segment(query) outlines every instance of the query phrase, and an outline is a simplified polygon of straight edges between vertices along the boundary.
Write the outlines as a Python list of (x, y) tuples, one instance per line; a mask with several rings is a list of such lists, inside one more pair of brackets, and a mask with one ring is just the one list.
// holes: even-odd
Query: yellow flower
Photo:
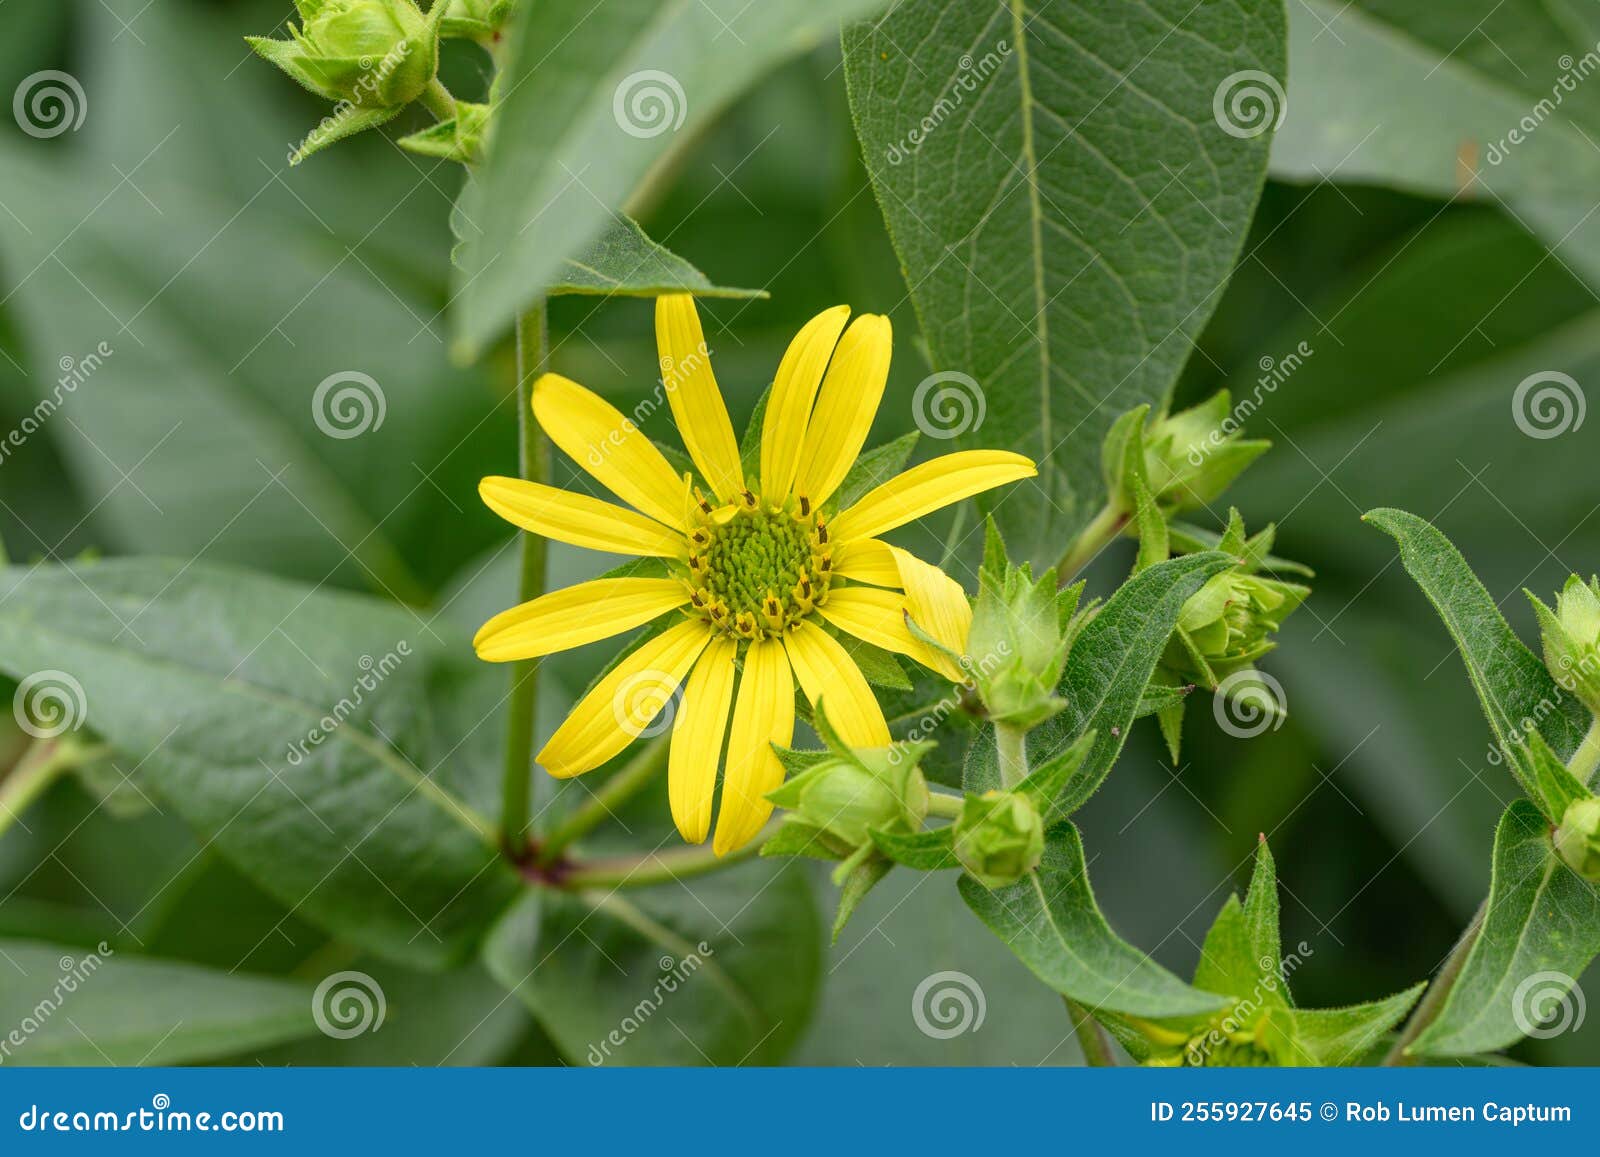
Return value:
[(713, 847), (721, 856), (755, 837), (773, 810), (765, 796), (782, 782), (783, 770), (770, 745), (793, 742), (795, 681), (813, 706), (825, 696), (828, 717), (847, 744), (886, 747), (891, 736), (873, 693), (845, 647), (818, 622), (959, 679), (955, 665), (908, 629), (907, 612), (926, 633), (960, 654), (972, 612), (955, 580), (876, 536), (972, 495), (1037, 473), (1028, 458), (1004, 450), (951, 453), (906, 470), (836, 513), (831, 502), (862, 447), (884, 391), (893, 341), (887, 318), (866, 314), (845, 329), (849, 308), (842, 305), (814, 317), (793, 340), (774, 378), (761, 431), (758, 478), (746, 475), (725, 405), (713, 374), (692, 296), (657, 298), (656, 330), (665, 390), (677, 427), (707, 492), (679, 473), (631, 421), (597, 395), (556, 374), (544, 374), (532, 388), (533, 413), (556, 445), (633, 509), (545, 485), (501, 477), (484, 478), (479, 493), (497, 514), (527, 531), (591, 549), (665, 560), (668, 577), (605, 577), (545, 595), (494, 616), (474, 637), (478, 656), (489, 661), (526, 660), (611, 637), (677, 611), (679, 619), (619, 661), (575, 707), (536, 758), (556, 778), (574, 777), (613, 758), (640, 734), (682, 684), (669, 755), (669, 796), (674, 820), (685, 841), (700, 843), (710, 831), (719, 762), (726, 741), (721, 807)]

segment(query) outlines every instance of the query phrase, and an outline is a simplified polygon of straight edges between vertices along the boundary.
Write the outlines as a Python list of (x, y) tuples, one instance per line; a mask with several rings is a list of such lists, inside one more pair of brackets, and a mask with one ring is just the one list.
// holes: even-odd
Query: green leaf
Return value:
[(462, 245), (457, 272), (456, 330), (463, 349), (475, 354), (510, 325), (516, 313), (562, 276), (562, 262), (588, 246), (675, 144), (691, 140), (731, 101), (782, 60), (832, 34), (841, 22), (870, 14), (882, 0), (699, 0), (661, 5), (657, 0), (547, 0), (522, 6), (506, 36), (510, 62), (500, 77), (505, 93), (487, 163), (465, 199), (464, 214), (482, 228)]
[(1577, 748), (1589, 723), (1586, 709), (1558, 686), (1539, 658), (1520, 642), (1462, 556), (1437, 529), (1421, 518), (1399, 510), (1383, 508), (1368, 512), (1363, 519), (1396, 538), (1403, 563), (1439, 614), (1456, 645), (1500, 749), (1508, 760), (1518, 740), (1537, 729), (1560, 758), (1569, 758)]
[(738, 289), (715, 286), (699, 269), (646, 236), (639, 224), (626, 216), (617, 216), (587, 248), (565, 259), (547, 291), (552, 294), (649, 297), (686, 292), (703, 297), (747, 299), (769, 297), (765, 290)]
[(108, 1065), (167, 1065), (200, 1062), (316, 1034), (311, 987), (297, 982), (253, 976), (115, 952), (104, 944), (92, 950), (33, 941), (0, 940), (0, 964), (7, 978), (0, 988), (0, 1020), (11, 1032), (3, 1058), (6, 1064), (91, 1066)]
[(1368, 1051), (1395, 1029), (1411, 1010), (1427, 986), (1426, 981), (1384, 999), (1353, 1006), (1329, 1009), (1296, 1009), (1287, 1014), (1293, 1021), (1297, 1052), (1309, 1053), (1312, 1064), (1331, 1067), (1357, 1064)]
[(1259, 960), (1253, 951), (1242, 905), (1236, 895), (1230, 895), (1209, 929), (1201, 951), (1193, 982), (1196, 987), (1206, 991), (1241, 998), (1251, 995), (1260, 978)]
[(1513, 764), (1519, 768), (1518, 779), (1528, 788), (1531, 799), (1550, 823), (1559, 827), (1569, 806), (1576, 801), (1592, 797), (1592, 793), (1554, 753), (1539, 733), (1533, 732), (1526, 741), (1514, 748), (1510, 754)]
[[(1280, 911), (1275, 862), (1264, 837), (1258, 840), (1255, 864), (1243, 911), (1250, 950), (1257, 964), (1258, 974), (1279, 979), (1282, 957), (1280, 938)], [(1273, 994), (1279, 1004), (1286, 1003), (1286, 994), (1280, 984)]]
[(1095, 731), (1089, 730), (1064, 749), (1032, 768), (1018, 789), (1033, 800), (1047, 827), (1067, 813), (1059, 805), (1059, 797), (1072, 777), (1078, 772), (1091, 750), (1097, 736)]
[(1506, 811), (1496, 831), (1492, 879), (1484, 922), (1441, 1012), (1410, 1048), (1418, 1054), (1451, 1056), (1494, 1051), (1518, 1041), (1560, 1004), (1600, 949), (1600, 892), (1567, 868), (1554, 853), (1547, 823), (1532, 802), (1516, 801)]
[[(1068, 782), (1056, 805), (1058, 814), (1069, 814), (1082, 806), (1108, 775), (1138, 714), (1147, 685), (1185, 602), (1214, 575), (1234, 564), (1225, 556), (1211, 551), (1171, 560), (1147, 569), (1125, 583), (1084, 628), (1074, 644), (1058, 692), (1068, 703), (1067, 709), (1029, 735), (1030, 760), (1039, 765), (1092, 730), (1096, 736), (1089, 755)], [(971, 783), (969, 790), (987, 790)]]
[(964, 373), (978, 385), (988, 416), (963, 435), (965, 444), (1015, 448), (1040, 462), (1040, 477), (995, 506), (1014, 556), (1052, 562), (1105, 499), (1100, 444), (1116, 417), (1142, 402), (1162, 406), (1240, 251), (1265, 175), (1270, 134), (1234, 135), (1220, 126), (1213, 106), (1220, 89), (1245, 72), (1285, 76), (1285, 21), (1282, 0), (1248, 0), (1226, 5), (1163, 0), (1132, 6), (1102, 0), (1000, 5), (954, 0), (912, 0), (895, 5), (882, 20), (854, 26), (845, 35), (846, 77), (857, 132), (937, 370)]
[(1040, 869), (1012, 886), (991, 891), (966, 875), (958, 882), (962, 898), (986, 925), (1050, 988), (1094, 1008), (1146, 1017), (1182, 1016), (1209, 1012), (1223, 1006), (1220, 998), (1191, 988), (1114, 933), (1099, 910), (1089, 883), (1080, 837), (1071, 821), (1064, 821), (1049, 830)]
[(702, 879), (690, 887), (670, 887), (617, 895), (530, 892), (507, 913), (485, 944), (484, 957), (491, 974), (533, 1012), (565, 1057), (574, 1064), (701, 1065), (773, 1064), (782, 1059), (805, 1027), (820, 982), (821, 932), (803, 872), (767, 865)]
[(870, 854), (856, 864), (846, 875), (840, 887), (835, 917), (831, 929), (831, 943), (836, 944), (841, 933), (867, 894), (889, 874), (893, 867), (893, 862)]
[(300, 915), (351, 941), (404, 964), (436, 969), (464, 959), (518, 886), (498, 854), (492, 821), (466, 801), (481, 799), (494, 767), (466, 764), (463, 738), (496, 704), (487, 694), (472, 717), (451, 725), (442, 701), (480, 671), (464, 638), (444, 637), (408, 610), (359, 596), (331, 593), (203, 563), (116, 560), (71, 567), (11, 568), (0, 573), (0, 667), (15, 677), (48, 668), (65, 672), (80, 684), (88, 724), (139, 766), (139, 779), (236, 867)]
[(953, 850), (953, 827), (943, 827), (910, 834), (886, 832), (877, 830), (871, 832), (872, 839), (879, 852), (894, 862), (920, 871), (935, 871), (960, 867)]

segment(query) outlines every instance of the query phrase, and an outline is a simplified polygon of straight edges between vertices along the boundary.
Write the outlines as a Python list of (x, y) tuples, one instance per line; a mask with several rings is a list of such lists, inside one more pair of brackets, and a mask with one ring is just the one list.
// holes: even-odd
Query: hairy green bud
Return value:
[(397, 109), (419, 98), (436, 75), (438, 60), (437, 30), (412, 0), (295, 0), (302, 25), (289, 24), (289, 41), (247, 37), (252, 49), (310, 90), (325, 98), (364, 110)]
[(1575, 872), (1586, 880), (1600, 882), (1600, 798), (1590, 797), (1572, 802), (1567, 808), (1554, 835), (1554, 845), (1562, 860)]
[(953, 827), (953, 850), (966, 871), (985, 887), (992, 889), (1016, 883), (1039, 865), (1044, 847), (1044, 825), (1036, 805), (1023, 793), (991, 791), (979, 796), (967, 796)]
[(824, 834), (837, 848), (854, 850), (870, 845), (872, 829), (890, 832), (913, 832), (920, 829), (929, 811), (929, 790), (917, 760), (921, 750), (892, 746), (884, 749), (864, 750), (825, 759), (794, 777), (767, 796), (773, 803), (791, 810), (793, 820)]
[(435, 0), (440, 3), (448, 3), (448, 10), (444, 17), (441, 32), (444, 37), (473, 39), (482, 42), (494, 41), (515, 8), (515, 0)]
[(1540, 625), (1544, 660), (1551, 674), (1560, 685), (1574, 694), (1592, 711), (1600, 713), (1600, 581), (1593, 578), (1586, 584), (1578, 575), (1572, 575), (1557, 596), (1554, 612), (1533, 594), (1528, 593)]

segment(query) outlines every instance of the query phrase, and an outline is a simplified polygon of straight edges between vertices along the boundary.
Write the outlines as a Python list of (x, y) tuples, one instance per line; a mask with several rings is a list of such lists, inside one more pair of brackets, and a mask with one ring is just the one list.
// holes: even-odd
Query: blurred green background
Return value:
[[(368, 134), (290, 171), (283, 158), (321, 108), (247, 53), (241, 37), (277, 28), (289, 5), (161, 0), (149, 5), (91, 2), (8, 5), (0, 51), (0, 94), (44, 67), (70, 71), (89, 96), (82, 130), (45, 141), (5, 128), (0, 150), (0, 427), (15, 428), (69, 359), (111, 346), (96, 380), (0, 467), (0, 533), (14, 562), (137, 553), (201, 558), (428, 603), (469, 629), (513, 598), (507, 529), (476, 501), (477, 477), (515, 471), (509, 369), (503, 350), (474, 369), (452, 367), (445, 352), (450, 213), (460, 174)], [(1182, 763), (1172, 768), (1150, 722), (1141, 725), (1115, 773), (1081, 818), (1097, 893), (1117, 930), (1186, 976), (1205, 928), (1230, 888), (1242, 889), (1258, 832), (1269, 834), (1284, 884), (1285, 942), (1310, 947), (1293, 981), (1302, 1004), (1331, 1005), (1388, 994), (1432, 972), (1486, 889), (1493, 822), (1514, 795), (1444, 631), (1361, 511), (1394, 504), (1433, 520), (1458, 544), (1525, 639), (1534, 633), (1521, 587), (1547, 593), (1600, 558), (1594, 424), (1547, 441), (1526, 437), (1512, 420), (1511, 392), (1530, 372), (1559, 369), (1585, 384), (1600, 372), (1600, 310), (1588, 284), (1494, 198), (1441, 198), (1349, 184), (1269, 182), (1240, 266), (1179, 387), (1180, 405), (1228, 385), (1240, 396), (1301, 343), (1313, 353), (1263, 400), (1248, 429), (1277, 445), (1231, 494), (1252, 526), (1278, 521), (1279, 552), (1316, 568), (1315, 593), (1264, 665), (1287, 689), (1288, 723), (1253, 740), (1229, 739), (1202, 706), (1189, 712)], [(742, 424), (793, 332), (817, 310), (840, 302), (893, 317), (899, 348), (874, 443), (913, 428), (909, 394), (924, 374), (914, 317), (850, 130), (836, 45), (784, 66), (679, 155), (665, 195), (636, 208), (650, 233), (725, 285), (767, 287), (770, 300), (706, 305), (717, 374)], [(0, 841), (0, 937), (94, 946), (257, 974), (315, 979), (357, 958), (236, 874), (175, 819), (116, 781), (61, 784)], [(956, 900), (952, 879), (897, 873), (877, 890), (821, 964), (821, 1003), (789, 1059), (811, 1064), (1070, 1063), (1079, 1055), (1059, 1006)], [(318, 1038), (232, 1055), (268, 1063), (551, 1063), (557, 1053), (524, 1012), (478, 969), (434, 978), (366, 960), (389, 996), (386, 1030), (351, 1042)], [(561, 298), (552, 310), (555, 367), (628, 409), (656, 378), (650, 303)], [(351, 442), (306, 438), (308, 400), (318, 381), (343, 368), (371, 373), (388, 398), (383, 430)], [(910, 1014), (916, 985), (944, 968), (974, 976), (987, 998), (982, 1029), (943, 1041), (923, 1034)], [(605, 655), (562, 655), (540, 717), (548, 730)], [(1514, 1052), (1540, 1063), (1600, 1063), (1600, 1025)], [(446, 72), (458, 92), (484, 82), (475, 48), (452, 44)], [(1123, 543), (1094, 564), (1090, 588), (1108, 592), (1132, 559)], [(556, 548), (557, 584), (599, 572), (604, 560)], [(306, 509), (313, 491), (339, 516), (328, 526)], [(16, 758), (24, 737), (3, 734), (0, 763)], [(833, 892), (821, 875), (813, 883), (825, 911)]]

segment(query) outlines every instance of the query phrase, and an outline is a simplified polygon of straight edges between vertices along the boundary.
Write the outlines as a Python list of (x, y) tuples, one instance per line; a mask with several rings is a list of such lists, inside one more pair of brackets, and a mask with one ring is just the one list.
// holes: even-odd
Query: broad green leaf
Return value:
[(0, 1021), (8, 1030), (2, 1058), (6, 1064), (91, 1066), (168, 1065), (206, 1061), (315, 1034), (311, 985), (125, 954), (104, 945), (88, 949), (34, 941), (0, 940)]
[(1368, 1050), (1381, 1041), (1404, 1020), (1426, 987), (1426, 982), (1420, 982), (1410, 988), (1380, 1000), (1353, 1006), (1328, 1009), (1294, 1009), (1288, 1014), (1292, 1019), (1299, 1049), (1308, 1054), (1316, 1065), (1330, 1067), (1357, 1064)]
[(1600, 100), (1586, 82), (1600, 32), (1600, 16), (1586, 5), (1549, 5), (1537, 0), (1468, 0), (1447, 4), (1415, 4), (1400, 0), (1306, 0), (1290, 7), (1290, 113), (1273, 147), (1273, 174), (1305, 182), (1332, 179), (1380, 183), (1449, 198), (1477, 198), (1504, 205), (1551, 243), (1575, 257), (1591, 281), (1600, 276), (1600, 228), (1592, 221), (1593, 189), (1600, 178), (1600, 156), (1593, 144), (1600, 129)]
[(1521, 643), (1463, 557), (1435, 527), (1414, 515), (1396, 509), (1376, 509), (1362, 517), (1397, 540), (1403, 564), (1439, 614), (1456, 646), (1502, 753), (1508, 760), (1517, 742), (1536, 729), (1560, 757), (1568, 759), (1577, 748), (1588, 725), (1587, 713), (1580, 703), (1557, 685), (1540, 659)]
[(1515, 1043), (1553, 1014), (1573, 1014), (1571, 988), (1600, 950), (1600, 891), (1567, 868), (1554, 853), (1546, 821), (1531, 802), (1518, 800), (1505, 812), (1496, 833), (1492, 882), (1485, 917), (1476, 940), (1440, 1014), (1411, 1047), (1417, 1054), (1451, 1056), (1495, 1051)]
[(1040, 477), (994, 506), (1015, 556), (1052, 563), (1105, 499), (1099, 464), (1101, 442), (1115, 417), (1142, 402), (1163, 405), (1240, 252), (1266, 171), (1270, 124), (1282, 102), (1275, 99), (1258, 128), (1228, 121), (1216, 108), (1242, 86), (1280, 87), (1285, 68), (1285, 18), (1281, 0), (1199, 5), (1173, 0), (1131, 6), (1110, 0), (998, 4), (948, 0), (911, 0), (845, 34), (846, 80), (864, 157), (912, 292), (934, 370), (965, 376), (987, 416), (962, 425), (965, 444), (1014, 448), (1041, 462)]
[(632, 218), (620, 217), (609, 224), (589, 247), (567, 258), (548, 289), (549, 294), (615, 295), (646, 297), (689, 292), (698, 296), (742, 299), (767, 297), (765, 290), (733, 289), (714, 285), (700, 270), (649, 238)]
[(715, 877), (629, 893), (531, 892), (509, 910), (484, 945), (484, 960), (491, 974), (529, 1008), (569, 1062), (578, 1065), (727, 1065), (776, 1063), (790, 1050), (805, 1024), (819, 987), (821, 932), (805, 876), (794, 868), (752, 865)]
[(1044, 857), (1038, 870), (1010, 887), (989, 890), (967, 875), (958, 882), (962, 898), (986, 925), (1050, 988), (1094, 1008), (1144, 1017), (1182, 1016), (1208, 1012), (1223, 1006), (1220, 998), (1191, 988), (1114, 933), (1099, 910), (1089, 882), (1080, 837), (1071, 821), (1062, 821), (1048, 832)]
[[(1087, 756), (1056, 797), (1055, 814), (1068, 815), (1083, 805), (1108, 775), (1139, 712), (1144, 692), (1184, 603), (1214, 575), (1234, 564), (1220, 553), (1208, 552), (1171, 560), (1145, 570), (1125, 583), (1086, 625), (1074, 643), (1057, 693), (1069, 704), (1063, 712), (1029, 734), (1030, 763), (1040, 767), (1091, 730), (1096, 736)], [(981, 791), (997, 786), (997, 777), (987, 772), (966, 784), (969, 790)]]
[(1098, 735), (1091, 729), (1053, 756), (1032, 768), (1020, 786), (1020, 790), (1032, 799), (1047, 825), (1067, 814), (1058, 804), (1058, 797), (1088, 756)]
[(881, 0), (669, 0), (546, 0), (524, 5), (507, 35), (510, 63), (501, 77), (505, 93), (489, 158), (463, 205), (465, 215), (479, 227), (459, 251), (455, 329), (464, 348), (475, 353), (510, 325), (516, 313), (562, 276), (562, 261), (589, 245), (674, 144), (692, 139), (718, 112), (777, 63), (834, 32), (840, 22), (871, 14)]
[(491, 819), (463, 800), (479, 798), (494, 768), (465, 765), (462, 728), (492, 717), (499, 700), (483, 695), (478, 720), (461, 721), (433, 703), (477, 669), (466, 641), (398, 606), (201, 564), (116, 560), (71, 567), (11, 568), (0, 573), (0, 667), (15, 677), (46, 669), (63, 671), (80, 685), (87, 724), (134, 761), (144, 784), (240, 870), (291, 909), (353, 943), (415, 967), (439, 968), (464, 958), (518, 886), (499, 858)]

